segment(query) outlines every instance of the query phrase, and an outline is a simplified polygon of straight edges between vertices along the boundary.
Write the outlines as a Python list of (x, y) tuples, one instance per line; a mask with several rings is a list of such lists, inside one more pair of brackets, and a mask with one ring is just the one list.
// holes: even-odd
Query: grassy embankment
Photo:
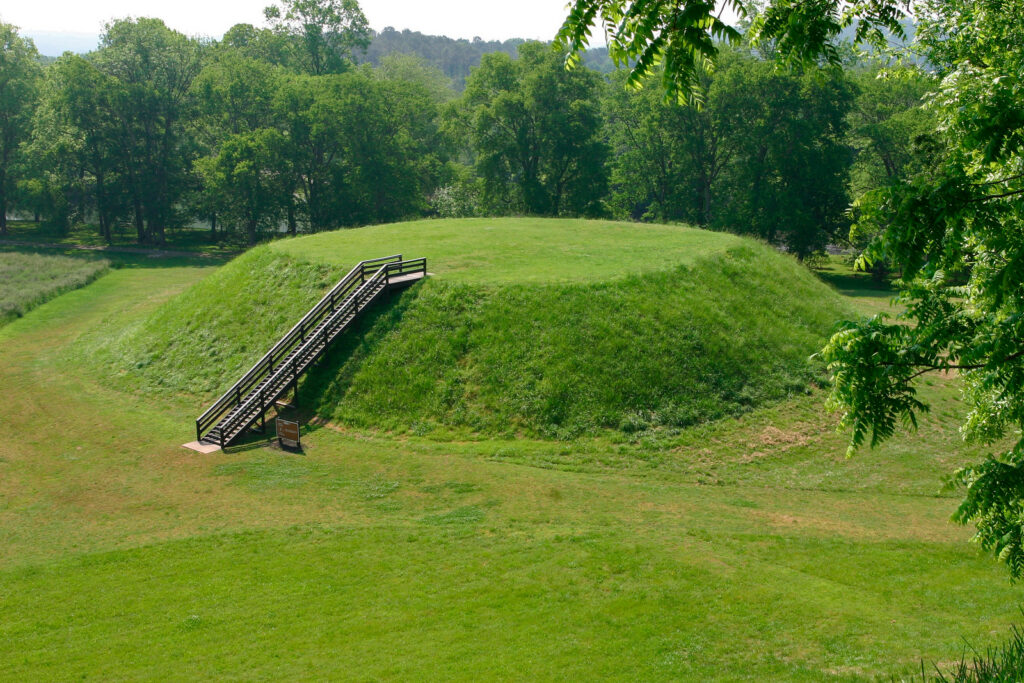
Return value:
[(23, 315), (31, 309), (64, 292), (84, 286), (103, 274), (110, 264), (106, 260), (0, 251), (0, 326)]
[[(934, 407), (917, 437), (904, 437), (848, 460), (818, 391), (687, 430), (644, 430), (629, 436), (557, 442), (536, 439), (455, 441), (320, 428), (304, 435), (304, 457), (256, 447), (200, 457), (180, 449), (198, 407), (193, 397), (112, 378), (83, 351), (145, 327), (164, 304), (202, 278), (214, 278), (210, 270), (175, 264), (165, 268), (126, 268), (48, 303), (0, 330), (0, 382), (5, 388), (4, 429), (16, 437), (0, 442), (0, 675), (10, 679), (121, 678), (617, 678), (668, 680), (861, 680), (915, 670), (919, 660), (946, 662), (958, 658), (965, 638), (979, 648), (999, 640), (1019, 614), (1020, 588), (1009, 585), (1002, 569), (966, 542), (969, 532), (948, 522), (957, 494), (938, 493), (943, 475), (979, 451), (961, 444), (955, 427), (962, 414), (954, 381), (937, 377), (921, 388)], [(877, 308), (879, 298), (852, 282), (847, 301), (864, 310)]]
[(303, 402), (334, 422), (364, 429), (382, 428), (394, 432), (477, 434), (569, 438), (606, 429), (634, 432), (653, 426), (679, 428), (737, 413), (805, 391), (821, 373), (808, 359), (845, 309), (838, 297), (793, 261), (764, 246), (725, 235), (674, 227), (522, 219), (489, 221), (432, 221), (345, 231), (288, 241), (254, 250), (166, 306), (110, 349), (110, 365), (149, 387), (208, 395), (231, 384), (324, 290), (332, 272), (335, 279), (361, 258), (403, 251), (408, 255), (428, 253), (432, 278), (373, 312), (302, 386)]

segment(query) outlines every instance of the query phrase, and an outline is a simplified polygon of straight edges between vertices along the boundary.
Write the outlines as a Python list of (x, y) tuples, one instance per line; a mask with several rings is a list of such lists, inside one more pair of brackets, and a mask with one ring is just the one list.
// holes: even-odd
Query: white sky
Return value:
[[(16, 25), (24, 32), (67, 32), (89, 34), (101, 34), (103, 24), (114, 18), (152, 16), (163, 19), (170, 27), (190, 35), (202, 35), (218, 38), (235, 23), (262, 25), (264, 8), (271, 0), (56, 0), (0, 0), (0, 20)], [(373, 29), (380, 30), (388, 26), (457, 38), (505, 39), (514, 37), (551, 40), (565, 18), (565, 0), (362, 0), (360, 4)]]

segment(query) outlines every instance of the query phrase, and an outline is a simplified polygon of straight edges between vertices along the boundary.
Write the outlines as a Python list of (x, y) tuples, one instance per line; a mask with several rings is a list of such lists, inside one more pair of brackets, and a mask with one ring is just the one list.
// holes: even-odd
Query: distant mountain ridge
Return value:
[[(519, 45), (527, 41), (518, 37), (505, 40), (459, 39), (388, 27), (379, 32), (372, 32), (372, 41), (365, 54), (356, 58), (358, 62), (377, 65), (383, 57), (389, 54), (411, 54), (438, 68), (451, 80), (456, 90), (461, 91), (472, 68), (478, 65), (484, 54), (500, 52), (515, 56)], [(99, 34), (35, 31), (24, 33), (34, 41), (40, 54), (44, 56), (44, 62), (49, 62), (66, 51), (83, 54), (98, 48), (100, 38)], [(584, 56), (584, 62), (588, 67), (603, 73), (610, 72), (613, 68), (605, 47), (588, 49)]]
[[(519, 45), (527, 41), (518, 37), (501, 41), (486, 41), (479, 38), (468, 39), (455, 39), (444, 36), (429, 35), (407, 29), (399, 31), (391, 26), (379, 32), (374, 32), (371, 43), (365, 54), (357, 60), (363, 63), (379, 64), (383, 57), (390, 54), (410, 54), (418, 56), (428, 63), (438, 68), (451, 80), (458, 91), (462, 91), (471, 69), (479, 64), (484, 54), (500, 52), (515, 56)], [(607, 47), (587, 49), (583, 62), (590, 68), (605, 73), (612, 71), (613, 65), (607, 54)]]

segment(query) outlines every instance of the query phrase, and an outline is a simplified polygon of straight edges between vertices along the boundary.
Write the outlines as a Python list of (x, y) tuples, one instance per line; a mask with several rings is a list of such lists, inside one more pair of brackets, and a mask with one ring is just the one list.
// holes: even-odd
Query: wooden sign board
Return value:
[(299, 423), (276, 418), (276, 432), (282, 446), (298, 449), (301, 448)]

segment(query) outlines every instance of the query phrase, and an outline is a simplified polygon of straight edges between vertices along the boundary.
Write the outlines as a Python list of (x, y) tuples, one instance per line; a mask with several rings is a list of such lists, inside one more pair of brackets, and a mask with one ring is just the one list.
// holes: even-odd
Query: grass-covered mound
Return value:
[(534, 219), (431, 221), (343, 231), (283, 242), (249, 252), (169, 303), (121, 341), (130, 369), (151, 385), (214, 394), (226, 388), (341, 275), (358, 259), (394, 253), (427, 257), (432, 278), (374, 308), (304, 381), (301, 402), (334, 421), (359, 427), (422, 432), (445, 426), (482, 433), (569, 437), (606, 428), (633, 431), (651, 425), (683, 426), (722, 417), (805, 390), (818, 370), (808, 359), (844, 311), (836, 294), (796, 262), (763, 245), (727, 235), (677, 227)]
[(633, 274), (660, 272), (715, 254), (745, 242), (736, 236), (676, 226), (585, 220), (533, 218), (508, 218), (427, 220), (324, 233), (272, 244), (272, 250), (319, 263), (330, 264), (345, 273), (358, 260), (397, 253), (409, 258), (427, 256), (430, 272), (448, 281), (475, 284), (516, 284), (601, 282)]

